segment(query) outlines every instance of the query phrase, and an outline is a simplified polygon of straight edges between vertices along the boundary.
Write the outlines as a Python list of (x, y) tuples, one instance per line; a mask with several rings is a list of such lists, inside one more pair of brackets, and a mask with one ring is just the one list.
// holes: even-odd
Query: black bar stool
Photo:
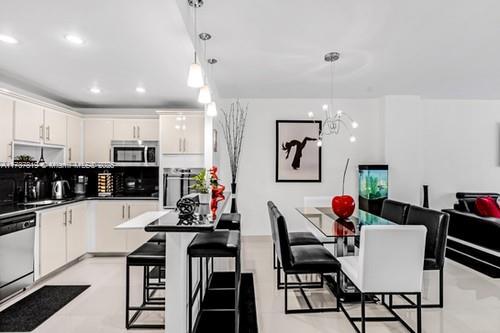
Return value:
[[(126, 328), (155, 329), (165, 329), (165, 324), (133, 324), (143, 311), (165, 311), (165, 298), (160, 298), (151, 299), (150, 291), (164, 290), (165, 286), (165, 282), (155, 283), (150, 283), (150, 267), (165, 267), (166, 256), (165, 244), (157, 244), (147, 242), (131, 253), (127, 256), (126, 267)], [(143, 267), (144, 271), (143, 292), (143, 303), (139, 306), (130, 306), (130, 267)], [(131, 311), (134, 311), (132, 317), (129, 316)]]
[[(165, 278), (166, 274), (165, 265), (160, 266), (156, 266), (151, 269), (147, 268), (145, 271), (145, 284), (144, 288), (146, 289), (146, 303), (150, 304), (154, 304), (158, 301), (160, 304), (164, 303), (164, 297), (154, 297), (154, 295), (158, 289), (148, 287), (163, 287), (165, 284)], [(166, 232), (159, 232), (149, 239), (147, 243), (154, 243), (160, 245), (166, 243)]]
[(221, 229), (230, 230), (236, 230), (240, 231), (241, 229), (241, 214), (237, 213), (222, 213), (216, 228), (218, 230), (223, 230)]
[[(212, 322), (219, 324), (218, 331), (225, 331), (219, 325), (223, 325), (233, 326), (234, 332), (238, 333), (239, 329), (239, 307), (240, 265), (240, 232), (232, 230), (217, 230), (212, 232), (198, 233), (194, 238), (188, 248), (189, 263), (188, 274), (189, 281), (188, 284), (189, 295), (188, 332), (204, 332), (207, 326), (211, 326), (209, 330), (213, 330)], [(234, 258), (235, 262), (235, 272), (214, 272), (213, 267), (213, 262), (214, 258)], [(199, 262), (200, 278), (193, 291), (193, 258), (199, 258)], [(199, 294), (200, 298), (200, 309), (193, 329), (193, 318), (192, 314), (193, 306)], [(203, 295), (203, 258), (206, 258), (206, 269), (207, 285), (205, 297)], [(212, 259), (212, 271), (210, 276), (208, 270), (208, 261)]]

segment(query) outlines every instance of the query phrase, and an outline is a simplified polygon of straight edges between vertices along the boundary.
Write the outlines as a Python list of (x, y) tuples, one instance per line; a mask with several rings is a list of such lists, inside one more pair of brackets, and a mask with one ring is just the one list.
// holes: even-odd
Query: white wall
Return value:
[(430, 185), (430, 206), (439, 209), (452, 207), (455, 200), (455, 193), (459, 191), (500, 192), (500, 100), (423, 100), (423, 106), (424, 116), (422, 132), (423, 138), (424, 164), (424, 181)]
[[(293, 209), (303, 205), (303, 196), (332, 196), (341, 193), (342, 176), (347, 157), (351, 158), (349, 172), (346, 178), (346, 193), (357, 197), (357, 164), (384, 163), (384, 142), (381, 100), (375, 99), (360, 99), (356, 100), (344, 99), (336, 101), (336, 108), (342, 109), (358, 121), (360, 125), (355, 132), (358, 139), (354, 145), (349, 142), (349, 134), (342, 130), (340, 135), (325, 137), (322, 154), (322, 183), (275, 183), (275, 120), (307, 120), (307, 112), (312, 111), (321, 116), (321, 107), (327, 100), (309, 99), (253, 99), (241, 101), (244, 106), (248, 103), (249, 109), (238, 178), (238, 207), (242, 215), (242, 232), (247, 235), (270, 234), (269, 221), (266, 204), (268, 200), (273, 200), (288, 219), (291, 229), (300, 227), (296, 224), (304, 222)], [(219, 141), (221, 173), (221, 181), (229, 188), (231, 180), (227, 158), (226, 146), (219, 128)], [(218, 106), (227, 109), (233, 100), (220, 100)]]

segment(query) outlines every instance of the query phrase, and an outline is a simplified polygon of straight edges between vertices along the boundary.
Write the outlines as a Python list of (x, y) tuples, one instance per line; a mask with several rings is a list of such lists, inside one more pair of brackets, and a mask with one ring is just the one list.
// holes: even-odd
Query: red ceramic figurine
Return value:
[(215, 219), (217, 210), (217, 206), (218, 202), (225, 199), (223, 193), (225, 189), (225, 186), (218, 183), (218, 178), (217, 174), (218, 168), (214, 165), (210, 170), (210, 182), (212, 193), (210, 205), (210, 208), (214, 219)]
[(344, 195), (344, 190), (345, 178), (348, 165), (350, 159), (347, 159), (347, 161), (343, 177), (342, 195), (333, 197), (332, 202), (332, 209), (334, 213), (342, 219), (346, 219), (350, 217), (353, 213), (355, 208), (355, 202), (352, 197), (348, 195)]

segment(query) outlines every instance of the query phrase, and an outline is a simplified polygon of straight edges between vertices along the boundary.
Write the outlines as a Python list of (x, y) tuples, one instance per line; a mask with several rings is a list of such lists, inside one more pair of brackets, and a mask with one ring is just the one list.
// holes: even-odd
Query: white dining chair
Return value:
[[(341, 305), (342, 310), (357, 332), (365, 333), (366, 329), (366, 322), (375, 321), (398, 321), (411, 332), (415, 332), (400, 316), (383, 301), (382, 303), (393, 316), (385, 317), (366, 317), (365, 304), (367, 297), (381, 295), (383, 300), (386, 295), (416, 295), (417, 325), (417, 332), (421, 333), (421, 297), (423, 273), (423, 267), (425, 248), (425, 241), (427, 229), (421, 225), (410, 226), (390, 225), (365, 225), (361, 229), (359, 256), (338, 257), (344, 275), (359, 290), (361, 298), (361, 317), (351, 317), (345, 307)], [(361, 322), (361, 330), (357, 327), (356, 322)]]

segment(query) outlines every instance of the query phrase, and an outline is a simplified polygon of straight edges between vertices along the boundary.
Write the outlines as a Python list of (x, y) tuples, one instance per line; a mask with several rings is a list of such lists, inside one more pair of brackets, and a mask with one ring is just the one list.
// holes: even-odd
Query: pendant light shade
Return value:
[(208, 104), (206, 112), (207, 112), (207, 116), (212, 117), (216, 117), (217, 115), (217, 109), (216, 104), (213, 100), (212, 102)]
[(200, 88), (200, 89), (198, 97), (198, 102), (202, 104), (208, 104), (212, 102), (211, 94), (208, 85), (205, 85)]
[(204, 86), (204, 83), (202, 69), (200, 65), (196, 63), (194, 63), (190, 65), (187, 83), (188, 86), (192, 88), (200, 88)]

